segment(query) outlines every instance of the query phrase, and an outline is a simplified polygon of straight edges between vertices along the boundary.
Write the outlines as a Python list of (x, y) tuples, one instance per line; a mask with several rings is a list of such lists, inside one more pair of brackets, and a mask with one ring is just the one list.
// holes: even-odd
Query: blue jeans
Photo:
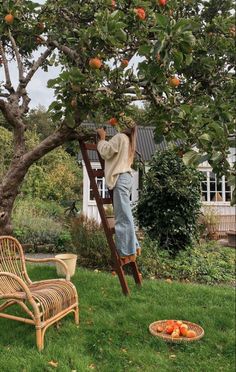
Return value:
[(135, 233), (134, 222), (131, 207), (130, 201), (130, 197), (132, 189), (132, 176), (129, 172), (120, 174), (118, 178), (115, 186), (113, 190), (113, 201), (115, 221), (115, 241), (118, 253), (121, 256), (135, 255), (136, 249), (140, 247)]

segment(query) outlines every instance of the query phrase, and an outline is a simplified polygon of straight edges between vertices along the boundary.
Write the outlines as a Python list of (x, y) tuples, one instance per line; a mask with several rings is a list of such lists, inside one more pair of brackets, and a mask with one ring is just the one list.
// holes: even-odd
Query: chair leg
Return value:
[(37, 347), (39, 352), (43, 350), (44, 346), (44, 341), (43, 341), (44, 339), (41, 327), (40, 329), (38, 329), (36, 327), (36, 341)]
[(78, 326), (79, 322), (79, 309), (78, 305), (75, 309), (74, 315), (75, 317), (75, 322)]

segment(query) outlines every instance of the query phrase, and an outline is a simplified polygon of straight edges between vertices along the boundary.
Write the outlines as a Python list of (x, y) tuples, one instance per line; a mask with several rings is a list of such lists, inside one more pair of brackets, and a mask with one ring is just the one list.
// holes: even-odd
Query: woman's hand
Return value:
[(103, 128), (99, 128), (97, 129), (97, 133), (98, 135), (100, 140), (105, 140), (106, 136), (106, 132)]

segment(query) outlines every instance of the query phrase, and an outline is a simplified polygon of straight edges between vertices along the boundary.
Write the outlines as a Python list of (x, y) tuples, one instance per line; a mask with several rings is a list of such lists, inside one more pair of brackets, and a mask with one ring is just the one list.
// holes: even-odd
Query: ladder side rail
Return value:
[(108, 225), (105, 213), (102, 202), (102, 199), (98, 191), (97, 184), (94, 177), (93, 172), (86, 148), (81, 140), (80, 142), (81, 150), (85, 164), (88, 174), (93, 191), (97, 204), (101, 219), (109, 246), (110, 248), (116, 271), (118, 275), (122, 288), (124, 294), (127, 295), (130, 293), (127, 282), (125, 278), (124, 272), (121, 266), (120, 261), (112, 235), (112, 234)]

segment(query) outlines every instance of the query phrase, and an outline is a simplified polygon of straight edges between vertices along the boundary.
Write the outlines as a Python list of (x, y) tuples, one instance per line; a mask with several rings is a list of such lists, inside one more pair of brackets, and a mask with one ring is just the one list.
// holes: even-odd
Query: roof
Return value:
[[(166, 141), (157, 144), (154, 140), (154, 127), (148, 126), (138, 126), (137, 137), (137, 144), (136, 149), (138, 153), (140, 153), (143, 161), (146, 162), (150, 161), (153, 154), (158, 150), (164, 150), (168, 148), (168, 145)], [(111, 137), (117, 133), (114, 127), (108, 125), (106, 127), (107, 137)], [(98, 161), (97, 153), (93, 151), (89, 151), (89, 155), (90, 161)], [(93, 123), (83, 123), (82, 126), (86, 126), (86, 128), (93, 129), (95, 130), (98, 127)], [(78, 154), (78, 160), (82, 160), (81, 153)]]

